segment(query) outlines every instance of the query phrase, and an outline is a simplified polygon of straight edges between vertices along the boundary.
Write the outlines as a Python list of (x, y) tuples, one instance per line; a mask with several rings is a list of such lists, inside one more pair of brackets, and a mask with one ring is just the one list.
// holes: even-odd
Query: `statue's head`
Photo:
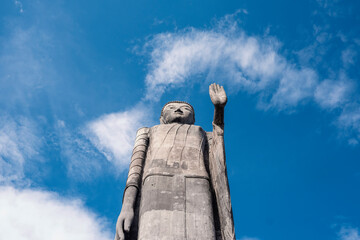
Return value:
[(161, 124), (179, 123), (186, 124), (194, 124), (195, 122), (195, 113), (193, 108), (189, 103), (180, 101), (172, 101), (165, 104), (161, 112), (160, 121)]

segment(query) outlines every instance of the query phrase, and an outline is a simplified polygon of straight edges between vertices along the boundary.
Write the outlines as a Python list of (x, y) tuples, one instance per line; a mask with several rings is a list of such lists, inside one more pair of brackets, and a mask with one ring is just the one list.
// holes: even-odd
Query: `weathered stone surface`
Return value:
[(186, 239), (207, 240), (216, 239), (231, 240), (235, 239), (233, 220), (229, 188), (226, 169), (223, 130), (224, 109), (227, 99), (224, 88), (216, 84), (212, 84), (209, 88), (210, 97), (215, 107), (213, 126), (213, 132), (207, 133), (199, 126), (194, 125), (195, 117), (193, 107), (187, 103), (175, 101), (166, 104), (161, 112), (160, 124), (149, 128), (141, 128), (137, 133), (126, 186), (124, 194), (123, 207), (118, 219), (115, 239), (141, 239), (146, 240), (150, 239), (179, 240)]

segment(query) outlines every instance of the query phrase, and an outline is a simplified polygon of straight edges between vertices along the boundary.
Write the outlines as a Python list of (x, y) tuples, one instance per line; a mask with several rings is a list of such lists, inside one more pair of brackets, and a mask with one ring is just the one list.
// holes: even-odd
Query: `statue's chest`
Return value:
[[(154, 172), (164, 172), (178, 174), (180, 173), (185, 174), (193, 174), (193, 171), (201, 171), (205, 170), (204, 162), (204, 158), (206, 142), (206, 135), (202, 128), (198, 126), (182, 124), (166, 124), (162, 125), (159, 125), (152, 128), (149, 133), (149, 144), (145, 166), (145, 172), (149, 171)], [(205, 175), (204, 171), (201, 175)]]
[(159, 125), (154, 128), (150, 130), (150, 146), (153, 150), (158, 149), (174, 148), (178, 148), (189, 147), (199, 149), (199, 150), (203, 148), (205, 133), (201, 127), (192, 125), (184, 124), (162, 124), (164, 125)]

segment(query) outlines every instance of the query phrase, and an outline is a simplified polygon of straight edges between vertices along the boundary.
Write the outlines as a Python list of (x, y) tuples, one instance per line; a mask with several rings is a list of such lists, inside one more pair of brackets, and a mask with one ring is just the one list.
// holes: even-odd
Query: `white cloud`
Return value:
[(341, 58), (344, 66), (347, 67), (348, 65), (352, 65), (355, 64), (355, 58), (357, 54), (357, 51), (356, 51), (350, 47), (347, 48), (341, 52)]
[(295, 106), (305, 99), (311, 98), (317, 83), (317, 75), (314, 70), (307, 68), (302, 68), (290, 63), (282, 56), (278, 52), (279, 43), (274, 38), (264, 38), (249, 36), (235, 25), (231, 23), (231, 27), (221, 27), (209, 30), (200, 30), (192, 28), (181, 32), (158, 34), (147, 46), (152, 48), (150, 70), (146, 77), (147, 91), (147, 99), (156, 100), (166, 89), (181, 86), (190, 81), (196, 76), (201, 74), (206, 76), (205, 82), (221, 81), (232, 89), (243, 90), (253, 93), (265, 93), (270, 96), (271, 101), (267, 103), (270, 107), (282, 109)]
[(261, 240), (259, 238), (249, 237), (245, 236), (245, 237), (240, 238), (240, 240)]
[[(355, 103), (351, 104), (349, 104), (345, 106), (339, 118), (338, 119), (338, 125), (344, 128), (349, 128), (354, 130), (360, 134), (360, 105)], [(360, 139), (360, 136), (358, 136), (359, 137)]]
[(122, 171), (126, 169), (129, 163), (137, 129), (146, 125), (147, 119), (151, 118), (151, 114), (148, 108), (141, 106), (137, 106), (130, 110), (122, 112), (107, 114), (87, 124), (86, 135), (97, 148), (105, 155), (107, 159), (115, 164)]
[(104, 173), (104, 156), (96, 150), (89, 140), (82, 134), (80, 130), (75, 129), (71, 130), (63, 120), (58, 120), (55, 127), (56, 131), (59, 138), (57, 143), (60, 150), (61, 156), (63, 161), (67, 167), (67, 172), (69, 176), (76, 180), (88, 180), (93, 178), (100, 173)]
[(339, 232), (338, 234), (339, 236), (339, 240), (360, 240), (359, 230), (357, 228), (347, 227), (342, 227)]
[[(201, 29), (191, 28), (171, 33), (156, 34), (146, 45), (146, 49), (150, 50), (150, 58), (149, 71), (145, 79), (147, 87), (146, 99), (157, 101), (164, 92), (172, 88), (185, 86), (190, 83), (202, 81), (206, 84), (213, 82), (218, 82), (227, 86), (230, 94), (239, 91), (245, 91), (259, 96), (259, 102), (258, 107), (265, 110), (271, 109), (279, 111), (295, 109), (298, 105), (310, 102), (315, 102), (323, 109), (330, 111), (337, 109), (343, 112), (337, 120), (341, 128), (352, 128), (360, 137), (360, 118), (356, 107), (349, 108), (348, 104), (359, 105), (355, 95), (356, 84), (346, 76), (345, 68), (337, 71), (329, 70), (329, 79), (320, 80), (316, 67), (319, 62), (323, 62), (322, 58), (329, 49), (325, 46), (332, 36), (324, 33), (323, 27), (314, 26), (316, 40), (314, 44), (297, 52), (300, 59), (299, 65), (289, 60), (281, 53), (279, 48), (281, 44), (275, 38), (259, 36), (249, 36), (239, 27), (234, 19), (235, 14), (226, 16), (218, 22), (218, 25), (210, 29)], [(351, 48), (346, 48), (341, 55), (344, 65), (354, 64), (355, 54)], [(314, 67), (310, 67), (310, 58), (316, 63)]]
[(352, 89), (352, 85), (349, 81), (343, 80), (324, 80), (316, 87), (315, 96), (315, 100), (321, 107), (330, 109), (338, 107), (348, 100), (349, 94), (350, 93)]
[(16, 121), (10, 118), (2, 117), (4, 118), (0, 118), (0, 183), (20, 183), (24, 181), (24, 170), (25, 162), (28, 161), (39, 160), (38, 152), (42, 143), (41, 139), (37, 136), (35, 124), (28, 119), (21, 117)]
[(0, 105), (5, 104), (7, 109), (15, 108), (18, 104), (22, 104), (23, 109), (28, 107), (37, 96), (44, 88), (47, 85), (54, 81), (56, 74), (54, 73), (52, 64), (49, 58), (49, 53), (51, 49), (49, 42), (49, 37), (46, 32), (33, 27), (26, 29), (14, 27), (7, 38), (1, 41), (2, 45), (0, 59), (0, 83), (2, 87), (0, 89), (0, 100), (2, 100)]
[(357, 139), (353, 138), (352, 138), (348, 140), (348, 144), (354, 146), (358, 145), (359, 143)]
[(77, 200), (70, 200), (59, 197), (57, 194), (45, 191), (31, 190), (20, 190), (9, 187), (0, 187), (0, 223), (0, 239), (15, 239), (38, 240), (108, 240), (112, 239), (112, 234), (106, 229), (105, 220), (100, 218), (84, 207), (81, 201)]
[(20, 13), (23, 13), (24, 12), (23, 7), (23, 5), (20, 1), (16, 0), (14, 2), (14, 3), (17, 8), (18, 8)]
[(317, 82), (317, 74), (311, 69), (306, 68), (299, 71), (292, 68), (285, 70), (279, 84), (278, 88), (274, 94), (271, 100), (271, 105), (276, 107), (280, 109), (285, 109), (289, 107), (293, 107), (297, 105), (301, 100), (306, 99), (311, 99), (313, 95)]
[[(0, 57), (0, 114), (12, 115), (15, 120), (18, 111), (24, 113), (27, 119), (32, 119), (32, 123), (36, 122), (43, 134), (36, 137), (34, 132), (32, 132), (33, 139), (41, 139), (47, 146), (51, 146), (50, 151), (55, 151), (60, 147), (60, 156), (67, 168), (69, 175), (78, 179), (87, 179), (102, 170), (100, 162), (103, 158), (79, 131), (75, 128), (67, 127), (65, 123), (59, 121), (52, 125), (52, 119), (63, 115), (65, 106), (67, 113), (71, 115), (71, 110), (81, 111), (75, 102), (74, 106), (65, 103), (76, 95), (77, 100), (82, 97), (77, 89), (63, 87), (68, 85), (65, 79), (67, 74), (66, 68), (59, 67), (56, 63), (58, 59), (65, 59), (69, 51), (75, 47), (75, 41), (66, 34), (59, 38), (57, 33), (59, 29), (66, 28), (70, 33), (74, 30), (69, 17), (56, 2), (50, 5), (39, 2), (34, 2), (28, 11), (33, 13), (29, 21), (37, 23), (26, 26), (19, 24), (18, 20), (9, 18), (6, 23), (8, 28), (4, 38), (0, 39), (1, 52)], [(0, 150), (5, 141), (7, 145), (3, 149), (14, 152), (9, 161), (5, 151), (0, 152), (0, 181), (7, 181), (24, 180), (23, 166), (33, 160), (29, 153), (23, 146), (31, 146), (30, 149), (36, 149), (36, 141), (22, 139), (21, 135), (26, 135), (19, 131), (15, 125), (24, 123), (17, 121), (13, 123), (9, 123), (12, 127), (12, 134), (6, 133), (10, 140), (6, 140), (4, 136), (0, 139)], [(14, 1), (15, 5), (22, 9), (22, 2)], [(51, 10), (56, 8), (57, 16), (51, 16)], [(52, 166), (46, 166), (45, 176)], [(53, 26), (54, 21), (58, 23), (56, 31)], [(39, 125), (34, 115), (42, 120)], [(77, 95), (70, 93), (73, 89)], [(68, 97), (64, 99), (64, 91)], [(13, 155), (18, 151), (18, 156)]]
[(317, 0), (317, 2), (319, 5), (319, 6), (323, 8), (325, 13), (331, 17), (336, 17), (340, 15), (342, 11), (342, 10), (339, 6), (339, 4), (337, 4), (341, 1), (335, 0)]

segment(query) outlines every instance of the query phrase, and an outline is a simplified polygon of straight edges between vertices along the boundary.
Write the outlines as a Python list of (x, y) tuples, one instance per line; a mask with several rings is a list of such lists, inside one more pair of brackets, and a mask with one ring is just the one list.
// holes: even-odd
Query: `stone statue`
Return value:
[(176, 101), (166, 103), (161, 112), (160, 124), (149, 128), (142, 128), (138, 130), (132, 155), (126, 187), (124, 193), (122, 209), (117, 222), (115, 240), (133, 239), (148, 240), (213, 240), (217, 239), (226, 240), (235, 240), (234, 226), (225, 159), (224, 138), (224, 108), (227, 102), (227, 97), (223, 87), (217, 84), (210, 84), (209, 91), (211, 100), (215, 107), (213, 126), (213, 131), (207, 133), (199, 126), (194, 125), (195, 115), (193, 107), (186, 102)]

